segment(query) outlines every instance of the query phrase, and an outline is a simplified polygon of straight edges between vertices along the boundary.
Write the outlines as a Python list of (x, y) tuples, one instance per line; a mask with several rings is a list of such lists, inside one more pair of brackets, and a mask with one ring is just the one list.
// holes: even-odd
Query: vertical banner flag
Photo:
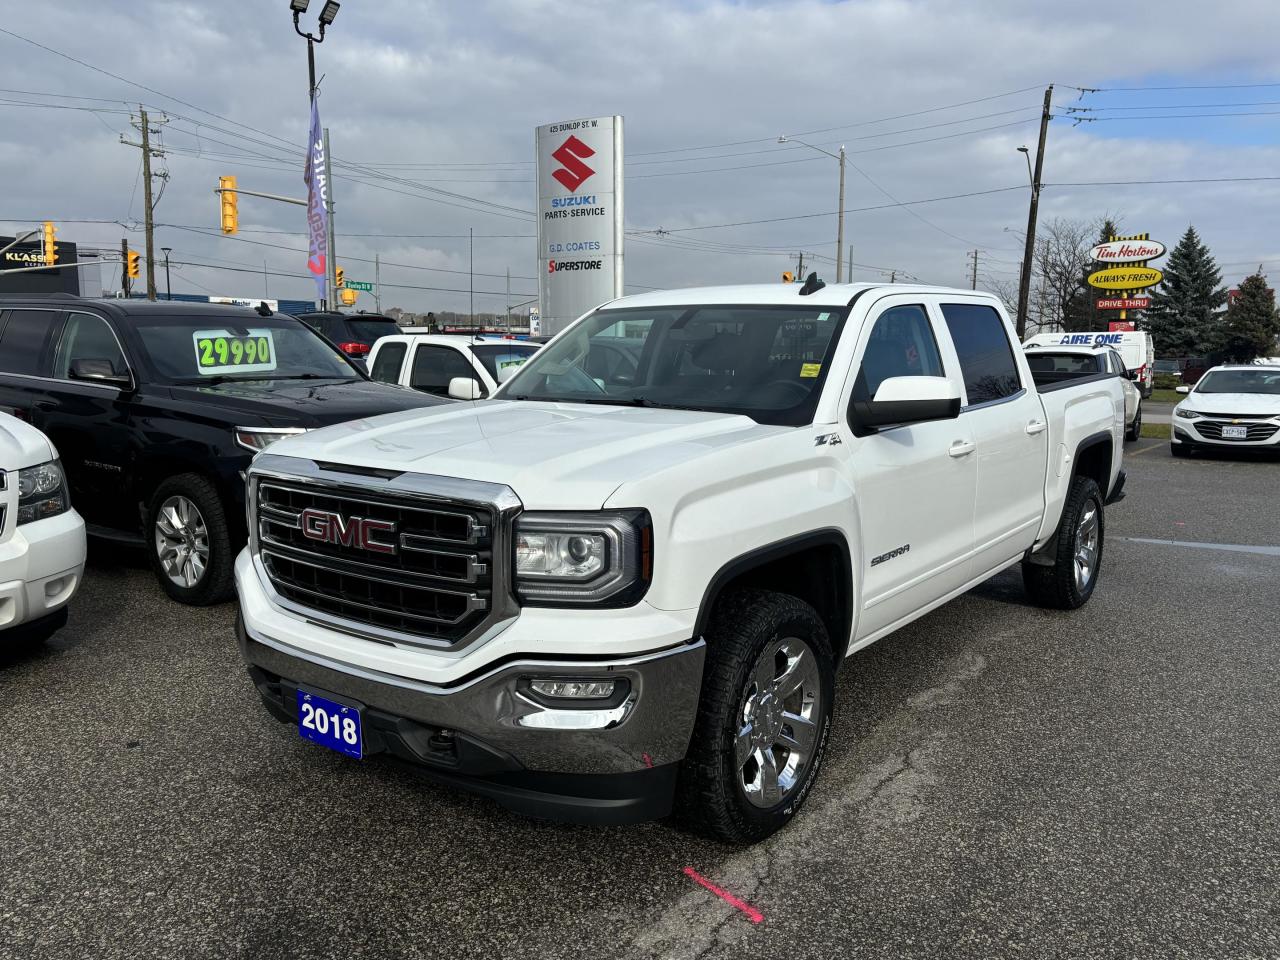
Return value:
[(536, 128), (540, 318), (543, 334), (555, 334), (592, 308), (623, 294), (623, 117), (610, 116), (555, 123)]
[[(325, 299), (327, 268), (327, 183), (325, 177), (324, 143), (318, 113), (318, 106), (313, 96), (311, 108), (310, 131), (304, 177), (308, 190), (308, 203), (307, 208), (309, 241), (308, 270), (313, 274), (317, 287), (317, 300)], [(335, 305), (329, 304), (329, 309), (333, 309)]]

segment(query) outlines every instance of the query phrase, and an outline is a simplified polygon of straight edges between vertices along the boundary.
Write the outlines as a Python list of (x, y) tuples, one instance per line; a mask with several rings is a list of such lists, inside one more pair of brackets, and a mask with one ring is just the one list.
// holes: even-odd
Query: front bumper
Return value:
[[(1228, 421), (1217, 418), (1200, 418), (1188, 420), (1175, 415), (1172, 419), (1171, 441), (1175, 444), (1186, 444), (1194, 446), (1211, 446), (1217, 448), (1228, 448), (1274, 450), (1280, 448), (1280, 429), (1274, 420), (1240, 419)], [(1223, 423), (1230, 423), (1235, 426), (1245, 426), (1249, 435), (1248, 439), (1224, 439), (1218, 431)], [(1205, 426), (1212, 423), (1216, 426)]]
[[(505, 806), (529, 814), (583, 822), (631, 822), (665, 816), (671, 809), (677, 765), (687, 751), (698, 704), (705, 650), (703, 641), (621, 659), (530, 657), (489, 666), (453, 685), (441, 686), (376, 672), (332, 661), (246, 627), (242, 618), (238, 625), (240, 645), (251, 676), (268, 710), (283, 722), (295, 722), (297, 686), (361, 707), (365, 720), (365, 754), (385, 753), (409, 762), (431, 776), (496, 799)], [(597, 708), (553, 707), (536, 702), (523, 688), (522, 681), (539, 676), (625, 679), (628, 692), (621, 702)]]
[(86, 552), (84, 523), (77, 512), (70, 510), (62, 514), (17, 527), (7, 539), (0, 543), (0, 642), (4, 642), (4, 631), (37, 621), (52, 624), (77, 590), (82, 579)]

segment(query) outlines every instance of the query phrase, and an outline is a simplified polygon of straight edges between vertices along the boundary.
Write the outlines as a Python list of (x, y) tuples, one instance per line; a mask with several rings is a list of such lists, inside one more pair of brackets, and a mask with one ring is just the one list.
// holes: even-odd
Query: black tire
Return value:
[(1175, 457), (1184, 458), (1193, 456), (1195, 451), (1192, 445), (1185, 442), (1175, 444), (1171, 443), (1171, 455)]
[[(681, 767), (675, 807), (676, 818), (685, 828), (715, 839), (736, 843), (752, 843), (763, 839), (787, 824), (803, 804), (820, 769), (830, 729), (834, 683), (834, 660), (825, 626), (812, 606), (790, 595), (761, 590), (733, 590), (718, 599), (706, 633), (708, 648), (700, 701), (689, 752)], [(815, 661), (818, 697), (812, 709), (812, 747), (808, 760), (796, 768), (792, 784), (773, 807), (760, 806), (749, 800), (734, 755), (734, 744), (750, 701), (747, 694), (755, 688), (755, 666), (772, 644), (793, 638), (803, 641)]]
[[(148, 505), (144, 536), (151, 565), (161, 587), (170, 598), (187, 605), (204, 606), (228, 600), (234, 593), (233, 572), (234, 550), (222, 500), (213, 484), (199, 474), (182, 474), (163, 481), (155, 490)], [(208, 558), (202, 573), (191, 586), (176, 583), (164, 569), (157, 544), (157, 527), (163, 505), (175, 496), (184, 497), (196, 507), (203, 522), (208, 550)]]
[[(1069, 610), (1083, 606), (1091, 597), (1100, 575), (1105, 537), (1105, 521), (1103, 497), (1097, 483), (1089, 477), (1076, 476), (1073, 480), (1058, 527), (1048, 548), (1053, 565), (1041, 565), (1025, 560), (1022, 565), (1024, 585), (1030, 598), (1036, 605), (1047, 608)], [(1077, 576), (1077, 554), (1082, 534), (1081, 521), (1091, 506), (1096, 518), (1096, 553), (1084, 583)]]
[(1138, 440), (1141, 434), (1142, 420), (1142, 405), (1140, 400), (1135, 413), (1134, 421), (1127, 429), (1125, 435), (1125, 439), (1130, 442)]

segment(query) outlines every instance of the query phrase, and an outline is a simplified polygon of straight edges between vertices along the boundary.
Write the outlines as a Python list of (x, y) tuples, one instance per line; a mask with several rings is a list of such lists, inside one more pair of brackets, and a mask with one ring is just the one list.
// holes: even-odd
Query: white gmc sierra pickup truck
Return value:
[[(278, 441), (249, 470), (250, 545), (236, 561), (242, 651), (266, 707), (309, 739), (355, 758), (385, 752), (523, 812), (597, 823), (676, 815), (696, 830), (734, 842), (760, 840), (793, 817), (817, 776), (830, 728), (835, 673), (844, 658), (1016, 563), (1034, 603), (1068, 610), (1086, 603), (1099, 580), (1106, 502), (1120, 495), (1124, 398), (1115, 376), (1037, 388), (999, 300), (974, 291), (903, 285), (823, 285), (812, 276), (806, 284), (674, 290), (619, 299), (589, 313), (536, 354), (489, 401), (358, 420)], [(634, 362), (596, 364), (597, 351)]]

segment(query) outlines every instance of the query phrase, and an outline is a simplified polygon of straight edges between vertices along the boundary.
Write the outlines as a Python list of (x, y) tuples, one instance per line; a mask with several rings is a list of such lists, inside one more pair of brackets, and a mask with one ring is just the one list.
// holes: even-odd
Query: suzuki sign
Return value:
[(623, 117), (615, 116), (550, 124), (536, 128), (538, 202), (539, 312), (543, 334), (554, 334), (591, 309), (623, 294)]

